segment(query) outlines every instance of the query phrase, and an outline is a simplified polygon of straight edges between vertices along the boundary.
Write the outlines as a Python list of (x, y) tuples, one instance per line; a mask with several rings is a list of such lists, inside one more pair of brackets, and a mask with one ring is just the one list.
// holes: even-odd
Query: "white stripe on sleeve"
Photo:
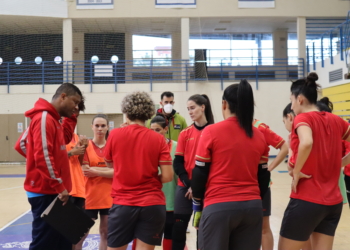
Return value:
[(41, 124), (42, 142), (43, 151), (46, 164), (51, 178), (57, 180), (61, 185), (62, 183), (62, 179), (60, 178), (56, 178), (55, 174), (53, 170), (52, 163), (51, 163), (48, 151), (47, 141), (46, 134), (46, 125), (47, 111), (44, 111), (42, 114)]
[(20, 140), (20, 147), (22, 151), (24, 154), (25, 156), (26, 154), (26, 141), (29, 130), (29, 127), (28, 127), (23, 134)]

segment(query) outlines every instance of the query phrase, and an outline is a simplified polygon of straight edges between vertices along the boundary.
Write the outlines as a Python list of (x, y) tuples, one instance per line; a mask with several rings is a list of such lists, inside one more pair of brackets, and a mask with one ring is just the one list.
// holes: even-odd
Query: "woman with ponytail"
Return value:
[(186, 231), (193, 211), (192, 208), (192, 190), (191, 186), (192, 170), (194, 167), (195, 155), (199, 139), (204, 128), (210, 124), (214, 124), (214, 120), (209, 99), (206, 95), (201, 95), (197, 94), (190, 97), (187, 102), (187, 107), (189, 115), (194, 123), (180, 133), (175, 154), (174, 165), (174, 169), (179, 178), (175, 196), (174, 217), (175, 221), (173, 229), (173, 239), (172, 250), (184, 250), (186, 242)]
[(252, 88), (246, 80), (242, 80), (239, 84), (234, 84), (227, 87), (223, 93), (222, 110), (224, 121), (208, 126), (202, 133), (196, 153), (195, 162), (195, 167), (192, 172), (193, 208), (195, 212), (194, 226), (199, 228), (199, 249), (203, 250), (260, 249), (262, 233), (262, 205), (257, 175), (259, 163), (267, 149), (266, 143), (263, 134), (252, 125), (254, 112), (254, 100)]
[(97, 114), (92, 121), (92, 128), (94, 136), (92, 140), (90, 140), (84, 156), (82, 168), (85, 176), (85, 187), (86, 197), (85, 206), (86, 212), (93, 220), (97, 220), (100, 214), (100, 223), (99, 227), (100, 237), (100, 242), (99, 249), (103, 250), (107, 249), (108, 212), (112, 204), (112, 199), (110, 195), (112, 186), (113, 169), (107, 167), (104, 158), (104, 151), (109, 131), (107, 115), (102, 114)]
[(337, 227), (342, 211), (342, 203), (343, 199), (339, 189), (338, 182), (340, 174), (340, 170), (342, 153), (342, 139), (350, 141), (349, 133), (350, 129), (349, 124), (341, 118), (328, 112), (320, 111), (317, 106), (317, 93), (320, 86), (315, 82), (319, 79), (316, 73), (310, 73), (306, 79), (300, 79), (292, 83), (291, 90), (291, 97), (292, 109), (296, 115), (293, 122), (290, 147), (293, 153), (294, 164), (292, 174), (293, 178), (292, 185), (291, 198), (284, 215), (280, 232), (279, 249), (300, 250), (311, 235), (312, 249), (322, 250), (326, 250), (332, 249), (335, 231)]

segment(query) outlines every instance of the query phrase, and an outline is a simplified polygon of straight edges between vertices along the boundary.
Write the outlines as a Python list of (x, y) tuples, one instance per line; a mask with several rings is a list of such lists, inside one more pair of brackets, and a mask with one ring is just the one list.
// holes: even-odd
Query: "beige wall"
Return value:
[[(77, 125), (76, 132), (77, 133), (80, 135), (84, 135), (88, 137), (89, 138), (93, 138), (93, 134), (91, 125), (92, 123), (93, 117), (94, 119), (95, 114), (81, 114), (79, 117)], [(109, 122), (114, 122), (114, 128), (119, 126), (122, 122), (123, 124), (123, 115), (121, 114), (106, 114), (108, 118)]]
[(84, 33), (80, 32), (73, 32), (73, 60), (76, 61), (84, 61), (85, 46), (84, 45)]
[(122, 0), (114, 1), (114, 9), (110, 10), (76, 10), (76, 0), (19, 0), (12, 0), (10, 1), (2, 1), (0, 10), (0, 14), (5, 15), (42, 16), (68, 18), (93, 18), (154, 17), (204, 17), (227, 16), (247, 17), (256, 16), (264, 16), (268, 17), (273, 16), (317, 16), (321, 17), (334, 16), (346, 16), (347, 10), (349, 10), (349, 2), (340, 0), (276, 0), (276, 7), (271, 9), (238, 9), (238, 1), (226, 0), (202, 0), (197, 2), (197, 8), (193, 9), (159, 9), (155, 8), (155, 1), (145, 0)]
[(9, 1), (1, 1), (0, 15), (14, 15), (33, 16), (56, 17), (67, 18), (68, 16), (67, 4), (66, 1), (60, 0), (29, 0), (31, 1), (25, 0), (13, 0)]
[(147, 17), (204, 17), (229, 16), (246, 17), (263, 16), (267, 17), (276, 16), (289, 16), (294, 17), (298, 16), (319, 17), (346, 16), (347, 12), (349, 9), (349, 1), (333, 0), (276, 0), (276, 7), (271, 9), (238, 9), (238, 1), (226, 0), (204, 0), (198, 1), (196, 9), (159, 9), (155, 8), (155, 2), (148, 0), (117, 0), (114, 5), (114, 9), (110, 10), (77, 10), (75, 2), (69, 2), (68, 12), (69, 18), (100, 18)]
[[(153, 84), (153, 92), (149, 91), (150, 87), (149, 84), (122, 84), (118, 85), (118, 92), (114, 92), (114, 84), (106, 85), (101, 84), (93, 86), (93, 93), (90, 93), (90, 87), (88, 84), (82, 85), (77, 85), (82, 91), (86, 98), (86, 109), (85, 114), (90, 115), (98, 113), (113, 114), (121, 114), (120, 104), (122, 99), (127, 93), (138, 90), (149, 92), (155, 103), (159, 103), (161, 93), (165, 91), (172, 91), (175, 95), (175, 108), (187, 121), (189, 125), (191, 121), (187, 113), (186, 101), (192, 94), (207, 94), (211, 100), (215, 121), (217, 122), (222, 120), (221, 108), (222, 92), (220, 86), (220, 82), (207, 82), (203, 82), (189, 83), (189, 89), (185, 92), (185, 83), (162, 83)], [(287, 139), (287, 133), (282, 122), (282, 112), (284, 108), (289, 102), (289, 94), (290, 82), (259, 82), (259, 91), (255, 87), (255, 82), (252, 81), (256, 104), (255, 117), (269, 125), (275, 132)], [(6, 86), (0, 86), (0, 114), (22, 114), (27, 110), (32, 108), (36, 100), (41, 97), (50, 101), (54, 92), (57, 88), (57, 85), (48, 85), (45, 89), (46, 93), (41, 93), (41, 85), (36, 85), (24, 86), (11, 86), (10, 94), (6, 94)], [(91, 123), (91, 117), (87, 117), (87, 123)], [(116, 120), (115, 127), (120, 125), (116, 123), (122, 120)], [(232, 83), (226, 82), (225, 87)], [(273, 155), (276, 151), (271, 151)]]
[(322, 63), (320, 62), (316, 63), (316, 70), (313, 70), (313, 65), (310, 65), (310, 72), (315, 72), (317, 73), (319, 77), (319, 81), (318, 82), (322, 87), (323, 88), (328, 88), (336, 86), (350, 83), (350, 79), (344, 79), (330, 83), (329, 80), (329, 72), (334, 70), (343, 69), (343, 76), (344, 78), (344, 74), (348, 72), (348, 69), (346, 65), (345, 55), (344, 54), (344, 59), (342, 62), (341, 59), (340, 54), (339, 54), (333, 57), (333, 64), (331, 64), (331, 62), (330, 58), (325, 59), (324, 62), (324, 67), (322, 67)]

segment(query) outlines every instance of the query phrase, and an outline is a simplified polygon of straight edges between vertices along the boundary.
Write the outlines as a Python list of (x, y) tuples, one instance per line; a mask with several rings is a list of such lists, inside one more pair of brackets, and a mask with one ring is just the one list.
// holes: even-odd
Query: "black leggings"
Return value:
[(172, 250), (183, 250), (186, 244), (186, 232), (191, 216), (191, 214), (185, 214), (187, 215), (181, 214), (174, 214), (175, 223), (174, 223), (172, 235)]
[(348, 200), (349, 208), (350, 206), (350, 176), (348, 176), (344, 174), (344, 178), (346, 189), (347, 196)]

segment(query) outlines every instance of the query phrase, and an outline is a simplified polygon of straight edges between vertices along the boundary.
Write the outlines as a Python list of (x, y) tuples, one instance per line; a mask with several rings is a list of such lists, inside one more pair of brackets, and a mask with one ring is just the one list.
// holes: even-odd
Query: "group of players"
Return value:
[[(71, 245), (40, 218), (41, 213), (57, 195), (63, 203), (72, 202), (85, 211), (95, 221), (100, 214), (100, 250), (125, 250), (131, 240), (135, 250), (150, 250), (161, 243), (164, 250), (186, 250), (186, 232), (191, 216), (198, 233), (197, 249), (210, 250), (240, 249), (245, 250), (255, 249), (273, 250), (273, 238), (269, 223), (271, 208), (270, 172), (280, 164), (288, 154), (289, 173), (292, 178), (291, 199), (286, 209), (281, 226), (279, 244), (279, 250), (328, 250), (332, 248), (335, 231), (339, 221), (343, 205), (343, 197), (340, 191), (343, 185), (340, 166), (350, 164), (350, 156), (341, 157), (347, 154), (346, 147), (350, 132), (349, 124), (338, 116), (331, 114), (332, 105), (327, 98), (317, 101), (318, 77), (314, 72), (306, 78), (292, 82), (290, 104), (283, 110), (283, 122), (290, 133), (289, 145), (263, 122), (254, 119), (254, 97), (250, 84), (245, 80), (227, 87), (222, 95), (222, 109), (223, 121), (215, 123), (209, 99), (206, 95), (192, 95), (187, 102), (188, 113), (193, 123), (188, 128), (184, 118), (173, 109), (174, 93), (164, 92), (161, 96), (161, 108), (155, 112), (153, 100), (144, 92), (135, 92), (126, 96), (121, 103), (122, 111), (126, 116), (126, 122), (116, 129), (109, 131), (107, 115), (99, 114), (94, 117), (91, 125), (94, 135), (91, 140), (73, 133), (79, 115), (85, 108), (84, 99), (79, 89), (71, 84), (62, 84), (57, 90), (51, 102), (39, 99), (34, 108), (26, 112), (26, 116), (31, 118), (31, 124), (17, 142), (15, 149), (27, 158), (27, 172), (25, 186), (33, 214), (33, 240), (29, 249), (81, 249), (86, 236), (76, 245)], [(268, 165), (269, 145), (279, 150), (278, 155)]]

